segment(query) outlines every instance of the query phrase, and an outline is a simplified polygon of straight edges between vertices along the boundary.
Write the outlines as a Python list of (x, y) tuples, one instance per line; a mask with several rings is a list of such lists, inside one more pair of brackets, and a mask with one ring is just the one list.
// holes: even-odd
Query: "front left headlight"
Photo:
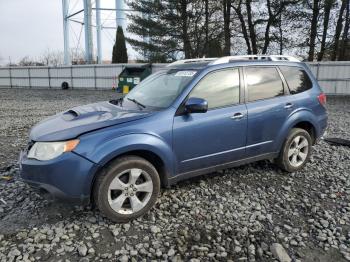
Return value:
[(59, 156), (65, 152), (69, 152), (73, 150), (79, 143), (79, 139), (74, 140), (58, 142), (36, 142), (29, 151), (28, 156), (28, 158), (30, 158), (44, 161), (45, 160), (50, 160), (55, 158)]

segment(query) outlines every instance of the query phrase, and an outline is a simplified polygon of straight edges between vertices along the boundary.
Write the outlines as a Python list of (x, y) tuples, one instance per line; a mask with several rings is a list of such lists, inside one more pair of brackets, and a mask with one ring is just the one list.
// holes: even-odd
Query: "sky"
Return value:
[[(26, 56), (33, 58), (39, 57), (48, 50), (55, 51), (63, 51), (63, 32), (62, 9), (62, 0), (0, 0), (0, 66), (11, 62), (17, 62), (22, 58)], [(110, 60), (115, 37), (115, 29), (104, 29), (102, 32), (102, 51), (104, 60)], [(70, 48), (84, 49), (84, 31), (81, 32), (81, 25), (70, 21)], [(101, 15), (104, 26), (115, 26), (115, 11), (103, 11)], [(70, 13), (74, 13), (83, 7), (83, 0), (68, 0)], [(101, 0), (101, 7), (114, 8), (115, 0)], [(129, 58), (133, 59), (137, 56), (128, 45)], [(83, 21), (83, 15), (81, 14), (74, 17), (76, 20)], [(93, 12), (92, 24), (95, 24), (95, 16)], [(93, 28), (94, 39), (95, 37), (95, 28)], [(96, 49), (96, 43), (93, 48)], [(92, 0), (92, 3), (96, 2)]]

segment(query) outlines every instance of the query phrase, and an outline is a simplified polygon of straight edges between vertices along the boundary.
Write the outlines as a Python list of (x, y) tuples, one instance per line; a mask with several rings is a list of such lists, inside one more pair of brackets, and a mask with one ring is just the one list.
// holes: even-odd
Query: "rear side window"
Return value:
[(258, 100), (271, 98), (284, 95), (284, 90), (282, 81), (278, 72), (275, 67), (245, 67), (246, 76), (246, 80), (248, 92), (248, 100), (249, 102)]
[(240, 84), (239, 77), (239, 73), (238, 69), (226, 69), (210, 73), (200, 80), (200, 81), (193, 90), (190, 95), (190, 97), (194, 97), (201, 98), (207, 100), (209, 109), (214, 108), (222, 107), (230, 105), (239, 103), (239, 90)]
[(279, 67), (283, 75), (286, 80), (291, 94), (295, 94), (303, 92), (312, 88), (312, 83), (309, 77), (306, 72), (302, 69), (297, 67), (285, 66), (281, 66)]

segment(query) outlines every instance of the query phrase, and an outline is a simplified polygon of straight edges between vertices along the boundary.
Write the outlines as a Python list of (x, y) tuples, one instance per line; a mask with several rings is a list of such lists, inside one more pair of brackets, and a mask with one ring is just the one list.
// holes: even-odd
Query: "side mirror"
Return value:
[(186, 113), (203, 113), (207, 112), (208, 108), (208, 104), (206, 100), (201, 98), (190, 97), (187, 101), (186, 100), (185, 107)]

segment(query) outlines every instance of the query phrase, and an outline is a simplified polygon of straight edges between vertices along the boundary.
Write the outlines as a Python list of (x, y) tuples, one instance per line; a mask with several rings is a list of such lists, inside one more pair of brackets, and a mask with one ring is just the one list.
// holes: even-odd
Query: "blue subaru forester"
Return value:
[(43, 189), (60, 198), (76, 199), (85, 202), (93, 201), (106, 216), (114, 221), (125, 222), (140, 216), (149, 210), (156, 202), (161, 186), (167, 187), (183, 179), (263, 159), (274, 160), (284, 171), (293, 172), (302, 169), (310, 158), (312, 145), (322, 136), (327, 126), (326, 97), (307, 66), (292, 57), (284, 56), (235, 56), (215, 59), (203, 59), (181, 60), (148, 77), (122, 99), (76, 107), (40, 122), (30, 131), (30, 140), (27, 150), (21, 153), (21, 178), (30, 185)]

